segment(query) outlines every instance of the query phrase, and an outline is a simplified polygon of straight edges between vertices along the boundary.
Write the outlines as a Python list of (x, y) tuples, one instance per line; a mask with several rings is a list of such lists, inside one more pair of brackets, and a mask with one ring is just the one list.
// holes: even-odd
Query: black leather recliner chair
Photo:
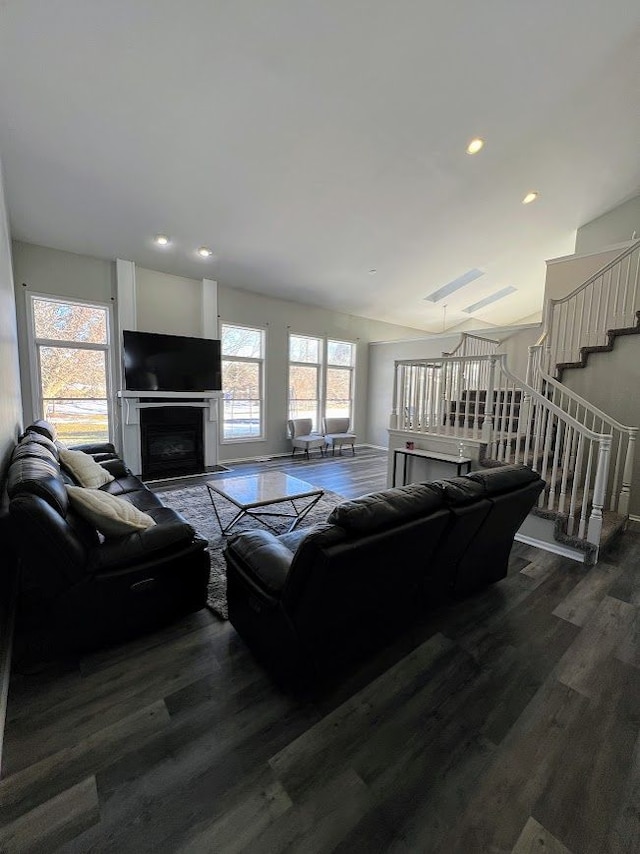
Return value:
[(281, 677), (294, 680), (321, 671), (329, 660), (355, 646), (367, 648), (411, 623), (419, 612), (447, 593), (457, 598), (506, 576), (513, 538), (545, 485), (538, 475), (526, 466), (505, 466), (445, 481), (394, 488), (337, 505), (324, 525), (278, 537), (266, 531), (244, 532), (231, 537), (226, 549), (229, 619), (257, 655)]

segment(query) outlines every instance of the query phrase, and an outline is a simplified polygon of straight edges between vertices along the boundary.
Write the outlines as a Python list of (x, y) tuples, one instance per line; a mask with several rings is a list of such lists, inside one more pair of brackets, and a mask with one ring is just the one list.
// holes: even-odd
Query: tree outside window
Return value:
[(222, 356), (223, 420), (223, 440), (258, 439), (264, 437), (264, 362), (265, 334), (264, 330), (224, 323), (222, 327), (221, 340)]
[(107, 441), (110, 437), (110, 332), (108, 307), (32, 296), (31, 303), (35, 349), (35, 366), (37, 375), (36, 412), (54, 424), (60, 440), (70, 444)]
[(321, 430), (323, 417), (352, 417), (355, 361), (355, 345), (350, 342), (291, 334), (289, 338), (289, 418), (311, 418), (314, 430)]

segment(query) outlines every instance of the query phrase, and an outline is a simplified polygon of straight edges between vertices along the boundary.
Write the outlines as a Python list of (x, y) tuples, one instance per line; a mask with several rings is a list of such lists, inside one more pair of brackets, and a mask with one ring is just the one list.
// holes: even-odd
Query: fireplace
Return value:
[(140, 424), (142, 471), (142, 478), (148, 480), (197, 474), (205, 471), (203, 416), (203, 409), (196, 407), (163, 405), (154, 407), (140, 409)]

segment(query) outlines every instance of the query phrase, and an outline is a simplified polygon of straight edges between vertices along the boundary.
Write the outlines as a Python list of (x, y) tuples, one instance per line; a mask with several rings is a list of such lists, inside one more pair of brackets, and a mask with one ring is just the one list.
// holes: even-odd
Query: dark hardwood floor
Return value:
[[(385, 650), (314, 693), (297, 697), (278, 690), (229, 625), (204, 610), (149, 637), (73, 661), (58, 661), (31, 675), (14, 673), (10, 691), (4, 775), (0, 785), (0, 850), (39, 852), (281, 852), (517, 852), (636, 852), (640, 850), (640, 537), (637, 526), (623, 536), (599, 565), (588, 570), (568, 560), (515, 544), (508, 578), (471, 599), (437, 608)], [(384, 486), (385, 455), (363, 449), (352, 458), (259, 464), (283, 468), (345, 496)]]
[(318, 451), (312, 451), (308, 461), (300, 451), (294, 456), (275, 457), (267, 461), (257, 462), (229, 463), (229, 471), (213, 474), (155, 482), (152, 486), (157, 492), (224, 477), (239, 476), (265, 470), (274, 470), (285, 471), (289, 474), (347, 498), (357, 497), (367, 492), (385, 489), (387, 482), (387, 451), (364, 446), (357, 448), (354, 456), (350, 450), (345, 450), (342, 455), (321, 457)]

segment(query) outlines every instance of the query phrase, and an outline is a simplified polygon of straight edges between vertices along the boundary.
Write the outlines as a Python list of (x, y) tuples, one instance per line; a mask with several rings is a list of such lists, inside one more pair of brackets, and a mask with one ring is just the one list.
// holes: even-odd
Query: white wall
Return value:
[(138, 331), (199, 337), (201, 331), (202, 301), (202, 288), (201, 281), (157, 272), (136, 266), (135, 270), (137, 321)]
[[(427, 336), (409, 341), (405, 340), (372, 343), (369, 348), (369, 393), (367, 405), (367, 442), (384, 447), (388, 446), (388, 430), (392, 404), (394, 365), (395, 360), (430, 358), (441, 356), (443, 352), (451, 352), (460, 341), (460, 332)], [(505, 342), (496, 352), (507, 352), (509, 368), (518, 376), (525, 378), (528, 344), (538, 339), (540, 327), (536, 325), (520, 329), (512, 327), (496, 327), (489, 329), (475, 330), (476, 334)]]
[[(564, 370), (562, 379), (563, 383), (610, 416), (625, 425), (640, 427), (640, 397), (637, 392), (640, 381), (640, 334), (616, 337), (612, 352), (589, 354), (586, 368)], [(640, 516), (640, 443), (637, 443), (632, 481), (632, 491), (630, 507), (630, 513), (635, 516)], [(612, 470), (615, 463), (615, 458), (611, 463)]]
[(20, 392), (19, 367), (16, 315), (8, 218), (4, 198), (4, 189), (1, 162), (0, 165), (0, 486), (1, 488), (6, 462), (22, 425), (22, 410)]
[(579, 228), (576, 235), (576, 243), (575, 250), (577, 254), (595, 251), (614, 244), (630, 240), (634, 232), (640, 238), (640, 194)]
[(289, 451), (290, 447), (286, 434), (288, 343), (288, 332), (319, 336), (331, 337), (356, 343), (356, 381), (353, 425), (360, 441), (368, 441), (370, 432), (367, 428), (368, 408), (368, 397), (375, 393), (369, 380), (368, 346), (371, 341), (425, 336), (424, 332), (296, 303), (267, 297), (219, 285), (218, 302), (220, 319), (226, 322), (266, 328), (266, 411), (267, 441), (224, 445), (220, 449), (220, 460), (227, 460)]
[[(8, 459), (23, 424), (19, 376), (19, 365), (15, 303), (8, 218), (5, 203), (2, 167), (0, 162), (0, 494), (3, 494), (5, 469)], [(12, 605), (15, 574), (15, 560), (12, 556), (8, 540), (8, 517), (3, 517), (0, 538), (2, 546), (0, 585), (0, 762), (2, 757), (2, 749), (10, 666), (11, 650)]]
[(388, 434), (389, 420), (392, 408), (392, 401), (395, 360), (427, 358), (441, 356), (443, 352), (450, 352), (459, 342), (460, 334), (423, 337), (413, 341), (395, 341), (387, 343), (381, 342), (372, 343), (369, 349), (369, 395), (367, 405), (367, 416), (368, 430), (366, 438), (367, 442), (383, 447), (388, 447)]
[(558, 299), (567, 295), (606, 265), (621, 253), (625, 247), (620, 246), (602, 251), (590, 253), (583, 255), (573, 255), (547, 260), (547, 267), (544, 299)]
[[(362, 442), (367, 434), (368, 345), (371, 341), (424, 337), (423, 331), (356, 317), (320, 308), (273, 298), (220, 285), (218, 291), (218, 310), (221, 321), (267, 328), (266, 441), (223, 444), (220, 449), (220, 460), (228, 460), (286, 452), (290, 446), (285, 433), (287, 382), (287, 331), (354, 341), (357, 345), (356, 382), (354, 424)], [(115, 303), (117, 294), (115, 262), (15, 241), (13, 246), (18, 316), (18, 333), (21, 352), (27, 353), (26, 292)], [(136, 267), (136, 297), (137, 325), (139, 330), (198, 336), (202, 335), (202, 285), (200, 281)], [(32, 397), (28, 363), (25, 357), (22, 367), (22, 376), (25, 419), (32, 420)]]

